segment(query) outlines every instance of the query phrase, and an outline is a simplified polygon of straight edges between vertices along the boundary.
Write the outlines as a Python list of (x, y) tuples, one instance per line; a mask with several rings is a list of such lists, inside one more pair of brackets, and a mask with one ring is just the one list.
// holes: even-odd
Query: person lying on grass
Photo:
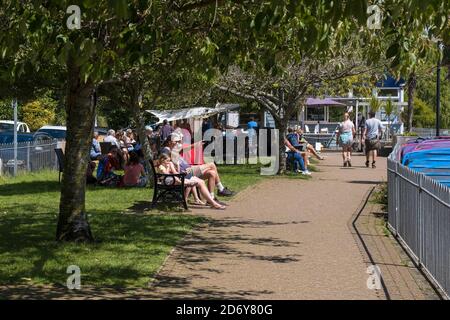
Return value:
[[(200, 192), (201, 196), (205, 199), (210, 206), (216, 209), (224, 210), (226, 207), (222, 205), (217, 202), (212, 198), (208, 189), (204, 181), (198, 177), (192, 176), (186, 176), (185, 183), (186, 188), (185, 193), (185, 197), (187, 198), (191, 192), (194, 187), (197, 187)], [(174, 163), (171, 161), (171, 157), (164, 153), (159, 156), (158, 161), (157, 172), (165, 174), (179, 174), (175, 167)], [(197, 192), (193, 192), (194, 197), (196, 204), (203, 204), (196, 193)], [(180, 179), (176, 177), (175, 183), (181, 183)]]

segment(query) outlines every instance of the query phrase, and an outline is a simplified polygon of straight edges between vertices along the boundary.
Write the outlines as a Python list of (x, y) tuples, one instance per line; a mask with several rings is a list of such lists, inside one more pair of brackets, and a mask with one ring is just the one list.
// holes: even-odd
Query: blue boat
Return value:
[(444, 139), (440, 140), (434, 139), (436, 140), (417, 140), (412, 142), (408, 142), (403, 149), (405, 151), (402, 156), (401, 163), (413, 170), (421, 173), (446, 186), (450, 186), (450, 152), (449, 141)]
[(402, 160), (402, 164), (408, 166), (408, 165), (412, 160), (421, 159), (434, 159), (435, 157), (442, 158), (448, 158), (448, 161), (450, 161), (450, 148), (438, 148), (436, 149), (431, 149), (415, 151), (409, 153), (405, 155), (404, 156)]

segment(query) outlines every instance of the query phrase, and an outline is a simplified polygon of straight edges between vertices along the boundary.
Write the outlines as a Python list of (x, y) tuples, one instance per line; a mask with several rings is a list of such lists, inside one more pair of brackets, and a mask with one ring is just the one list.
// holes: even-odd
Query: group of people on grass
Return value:
[[(110, 143), (112, 147), (113, 145), (120, 149), (123, 155), (125, 160), (127, 160), (130, 152), (134, 150), (137, 144), (137, 140), (138, 140), (136, 132), (130, 129), (124, 131), (120, 130), (116, 131), (112, 129), (107, 131), (107, 135), (102, 142)], [(91, 147), (90, 155), (91, 161), (99, 160), (102, 156), (102, 152), (100, 147), (99, 136), (98, 132), (95, 132)]]
[[(116, 131), (110, 128), (102, 142), (109, 143), (108, 154), (103, 154), (100, 145), (98, 132), (94, 132), (94, 136), (91, 144), (90, 155), (90, 161), (87, 172), (87, 183), (95, 183), (102, 186), (115, 186), (138, 187), (144, 187), (148, 184), (143, 164), (144, 158), (138, 136), (135, 131), (129, 129), (124, 131), (120, 130)], [(115, 174), (115, 170), (123, 170), (124, 175)], [(95, 178), (94, 175), (95, 168), (97, 168), (97, 173)]]
[[(110, 129), (103, 142), (110, 142), (109, 152), (102, 156), (98, 139), (98, 133), (94, 134), (90, 152), (91, 160), (87, 172), (87, 180), (98, 185), (114, 187), (144, 187), (148, 185), (148, 174), (151, 169), (146, 167), (143, 152), (137, 136), (132, 130), (118, 133)], [(156, 171), (160, 173), (171, 174), (185, 173), (186, 199), (191, 193), (194, 199), (193, 204), (200, 205), (208, 205), (216, 209), (225, 209), (226, 205), (218, 200), (216, 195), (225, 196), (232, 196), (234, 193), (222, 184), (216, 165), (212, 163), (197, 165), (190, 165), (183, 157), (182, 151), (183, 145), (183, 132), (180, 127), (169, 129), (164, 122), (160, 130), (164, 135), (170, 131), (162, 144), (162, 147), (154, 154), (153, 164)], [(151, 127), (146, 127), (147, 138), (150, 143), (152, 151), (156, 148), (154, 140), (155, 136)], [(92, 176), (97, 165), (97, 176)], [(123, 175), (116, 172), (123, 169)]]
[[(145, 187), (148, 183), (146, 176), (148, 169), (144, 168), (144, 156), (138, 134), (133, 129), (121, 130), (116, 131), (110, 128), (107, 132), (106, 138), (105, 136), (102, 142), (109, 143), (109, 148), (107, 154), (103, 154), (100, 145), (99, 136), (98, 131), (94, 133), (90, 151), (90, 162), (87, 173), (87, 182), (105, 186)], [(155, 132), (151, 126), (146, 127), (146, 135), (150, 145), (153, 154), (157, 154), (161, 134), (168, 131), (172, 132), (174, 129), (170, 126), (171, 130), (167, 128), (167, 120), (159, 126)], [(114, 172), (122, 169), (125, 175), (119, 175)], [(92, 175), (97, 167), (97, 176)]]

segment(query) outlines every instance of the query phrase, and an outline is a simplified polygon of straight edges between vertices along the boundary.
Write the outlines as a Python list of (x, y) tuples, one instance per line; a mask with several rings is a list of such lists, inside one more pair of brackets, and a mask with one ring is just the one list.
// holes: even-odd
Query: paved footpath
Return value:
[(367, 286), (367, 262), (361, 253), (351, 229), (351, 222), (369, 191), (374, 185), (386, 180), (386, 158), (379, 158), (376, 169), (366, 169), (363, 156), (353, 156), (353, 168), (342, 168), (340, 154), (329, 153), (318, 165), (319, 172), (313, 174), (313, 178), (308, 181), (293, 179), (269, 179), (240, 193), (226, 211), (194, 210), (194, 214), (202, 214), (213, 219), (212, 223), (198, 229), (176, 248), (166, 262), (150, 290), (152, 295), (162, 298), (185, 298), (204, 299), (213, 298), (236, 299), (385, 299), (382, 290), (370, 290)]

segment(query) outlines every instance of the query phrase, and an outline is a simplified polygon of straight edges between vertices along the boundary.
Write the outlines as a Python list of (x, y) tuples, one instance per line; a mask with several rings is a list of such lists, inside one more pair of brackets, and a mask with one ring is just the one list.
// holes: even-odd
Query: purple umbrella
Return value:
[(322, 99), (316, 98), (308, 98), (306, 102), (306, 106), (340, 106), (345, 107), (346, 105), (342, 103), (335, 101), (329, 98)]

